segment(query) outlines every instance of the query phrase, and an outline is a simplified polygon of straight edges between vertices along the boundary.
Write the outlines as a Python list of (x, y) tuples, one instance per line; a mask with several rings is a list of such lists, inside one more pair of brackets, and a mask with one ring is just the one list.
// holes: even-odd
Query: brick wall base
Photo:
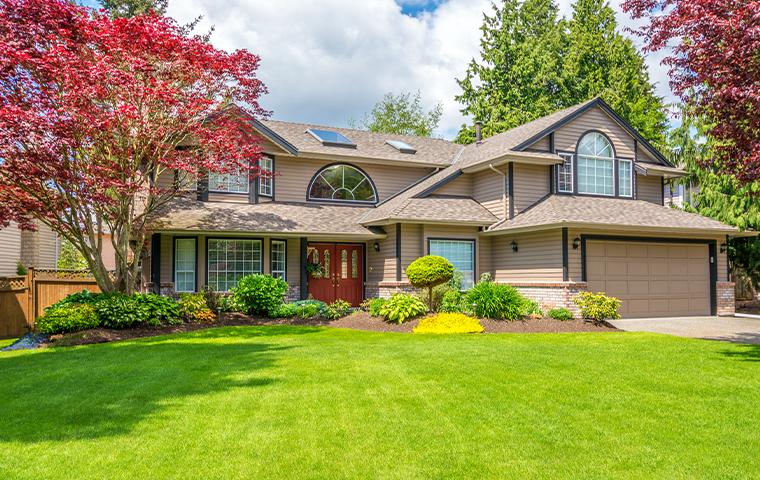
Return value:
[(389, 298), (396, 293), (404, 293), (415, 294), (420, 291), (407, 282), (401, 281), (403, 282), (391, 282), (369, 283), (365, 284), (365, 296), (368, 298)]
[(557, 283), (509, 283), (513, 286), (525, 296), (530, 299), (537, 302), (545, 313), (552, 308), (561, 307), (568, 308), (577, 318), (580, 314), (580, 310), (573, 301), (576, 295), (581, 292), (587, 290), (587, 284), (583, 282), (559, 282)]
[(716, 282), (717, 298), (717, 314), (720, 316), (730, 316), (735, 314), (735, 286), (734, 282)]

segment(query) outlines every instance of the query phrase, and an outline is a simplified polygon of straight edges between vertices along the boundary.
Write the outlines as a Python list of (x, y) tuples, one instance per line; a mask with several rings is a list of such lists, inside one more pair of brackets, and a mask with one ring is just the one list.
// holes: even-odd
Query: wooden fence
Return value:
[(29, 268), (26, 276), (0, 277), (0, 338), (16, 337), (25, 333), (34, 327), (34, 320), (44, 313), (44, 309), (72, 293), (88, 290), (94, 293), (100, 291), (94, 278), (90, 277), (88, 272), (59, 270), (40, 270)]

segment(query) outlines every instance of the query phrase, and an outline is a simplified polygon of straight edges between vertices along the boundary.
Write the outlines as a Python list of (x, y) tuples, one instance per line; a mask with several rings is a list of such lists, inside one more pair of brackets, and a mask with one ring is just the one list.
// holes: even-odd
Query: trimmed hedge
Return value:
[(53, 334), (72, 332), (95, 328), (99, 326), (99, 320), (95, 310), (92, 305), (84, 304), (63, 304), (65, 305), (52, 306), (47, 308), (44, 315), (36, 320), (35, 325), (37, 330), (42, 333)]

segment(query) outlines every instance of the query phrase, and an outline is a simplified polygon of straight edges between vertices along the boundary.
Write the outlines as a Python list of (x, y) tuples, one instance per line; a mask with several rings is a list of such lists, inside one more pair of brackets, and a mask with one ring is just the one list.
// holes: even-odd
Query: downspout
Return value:
[(507, 186), (506, 173), (504, 173), (495, 168), (492, 164), (488, 164), (490, 169), (504, 178), (504, 180), (502, 183), (502, 203), (504, 218), (508, 217), (507, 193)]

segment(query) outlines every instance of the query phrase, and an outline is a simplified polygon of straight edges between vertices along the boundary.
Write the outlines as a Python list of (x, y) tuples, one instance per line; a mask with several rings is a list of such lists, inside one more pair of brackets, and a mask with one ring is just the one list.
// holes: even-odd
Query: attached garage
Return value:
[(711, 260), (715, 246), (707, 241), (685, 241), (637, 239), (614, 240), (588, 237), (584, 239), (585, 263), (585, 277), (590, 291), (601, 292), (619, 298), (622, 302), (621, 313), (622, 317), (657, 317), (710, 315), (714, 310), (714, 284)]

